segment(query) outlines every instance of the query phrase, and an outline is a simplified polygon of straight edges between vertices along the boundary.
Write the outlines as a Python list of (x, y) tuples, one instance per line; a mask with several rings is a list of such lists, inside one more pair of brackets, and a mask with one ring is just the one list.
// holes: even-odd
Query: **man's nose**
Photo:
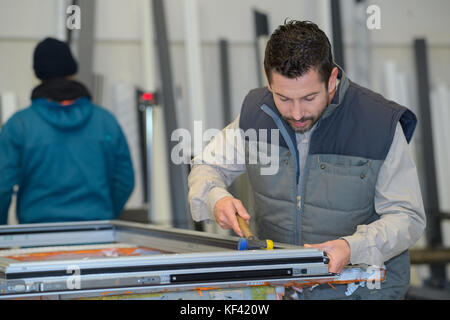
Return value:
[(294, 103), (293, 109), (291, 114), (293, 119), (297, 121), (298, 121), (304, 117), (305, 115), (304, 111), (301, 107), (298, 102), (296, 103)]

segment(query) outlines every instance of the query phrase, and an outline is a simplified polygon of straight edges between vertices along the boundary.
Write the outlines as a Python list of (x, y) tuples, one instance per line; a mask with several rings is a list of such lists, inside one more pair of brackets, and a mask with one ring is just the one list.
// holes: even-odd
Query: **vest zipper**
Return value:
[[(299, 189), (297, 185), (297, 205), (298, 214), (296, 214), (296, 237), (295, 241), (297, 245), (303, 245), (302, 239), (298, 239), (298, 234), (301, 230), (302, 224), (300, 224), (300, 219), (302, 219), (301, 215), (303, 210), (304, 204), (304, 191), (306, 183), (305, 181), (309, 173), (308, 166), (310, 161), (309, 156), (312, 137), (314, 133), (312, 131), (308, 144), (306, 159), (303, 170), (303, 175), (299, 175), (304, 179), (299, 179), (300, 189), (300, 194), (298, 194)], [(316, 131), (320, 124), (321, 120), (320, 118), (314, 131)], [(302, 238), (302, 235), (299, 236)]]

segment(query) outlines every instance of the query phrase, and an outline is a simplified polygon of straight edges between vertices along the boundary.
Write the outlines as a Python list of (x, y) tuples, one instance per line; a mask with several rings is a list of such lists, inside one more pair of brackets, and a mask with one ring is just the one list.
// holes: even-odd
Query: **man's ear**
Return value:
[(328, 81), (328, 92), (331, 93), (336, 89), (336, 82), (338, 74), (338, 69), (339, 68), (335, 67), (333, 68)]

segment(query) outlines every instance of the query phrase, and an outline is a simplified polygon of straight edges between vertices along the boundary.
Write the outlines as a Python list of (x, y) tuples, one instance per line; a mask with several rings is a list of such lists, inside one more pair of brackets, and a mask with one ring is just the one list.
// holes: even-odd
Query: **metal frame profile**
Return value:
[[(19, 246), (36, 247), (41, 250), (46, 246), (58, 246), (54, 249), (64, 251), (65, 246), (78, 246), (95, 242), (97, 246), (102, 244), (131, 244), (153, 248), (160, 251), (155, 254), (139, 256), (68, 259), (26, 261), (14, 260), (15, 256), (8, 258), (5, 249), (0, 260), (0, 298), (18, 298), (55, 295), (74, 298), (100, 295), (105, 291), (119, 293), (131, 291), (136, 292), (144, 289), (148, 292), (160, 292), (166, 290), (194, 290), (200, 286), (245, 286), (255, 284), (287, 283), (293, 281), (307, 281), (333, 277), (336, 275), (328, 273), (328, 259), (322, 251), (275, 243), (275, 250), (236, 251), (237, 237), (213, 235), (201, 232), (117, 221), (83, 222), (23, 225), (0, 227), (0, 248), (11, 248)], [(76, 288), (70, 287), (73, 265), (79, 269), (80, 285)]]
[(230, 78), (229, 61), (229, 42), (225, 39), (220, 39), (219, 42), (220, 55), (219, 56), (220, 61), (221, 81), (221, 85), (222, 99), (223, 103), (222, 105), (223, 115), (223, 119), (224, 127), (228, 125), (228, 124), (232, 122), (232, 113), (231, 90)]
[[(170, 59), (170, 54), (165, 17), (164, 5), (162, 0), (152, 0), (153, 7), (152, 8), (157, 44), (157, 55), (159, 63), (160, 77), (162, 84), (161, 94), (159, 96), (163, 110), (167, 137), (170, 137), (171, 132), (178, 128), (177, 124), (175, 103), (172, 73)], [(181, 228), (191, 228), (192, 223), (189, 214), (189, 209), (187, 201), (187, 195), (188, 191), (187, 182), (187, 168), (183, 165), (177, 165), (169, 160), (169, 174), (172, 210), (173, 226)], [(170, 153), (176, 143), (167, 138), (168, 144), (168, 156), (170, 160)]]
[(345, 58), (344, 53), (343, 38), (341, 18), (341, 7), (340, 9), (341, 4), (340, 0), (330, 0), (331, 7), (332, 25), (332, 31), (334, 60), (339, 66), (345, 70)]
[[(418, 98), (420, 113), (420, 119), (422, 134), (422, 155), (423, 159), (425, 195), (424, 199), (425, 209), (427, 216), (426, 238), (429, 246), (435, 248), (442, 247), (443, 241), (441, 227), (441, 221), (439, 205), (439, 198), (437, 186), (435, 154), (433, 143), (433, 139), (431, 115), (430, 90), (426, 39), (414, 39), (414, 45)], [(435, 264), (430, 266), (432, 285), (441, 286), (446, 280), (446, 273), (445, 264)]]
[(258, 80), (258, 84), (261, 88), (266, 83), (266, 79), (263, 66), (264, 54), (266, 43), (268, 39), (269, 35), (268, 16), (265, 14), (257, 10), (253, 10), (255, 29), (255, 48)]

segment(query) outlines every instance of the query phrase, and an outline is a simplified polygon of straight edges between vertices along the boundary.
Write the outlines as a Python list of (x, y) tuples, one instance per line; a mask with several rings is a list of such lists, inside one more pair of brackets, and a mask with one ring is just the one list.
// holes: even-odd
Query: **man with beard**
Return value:
[[(267, 146), (277, 145), (279, 170), (273, 175), (260, 174), (265, 163), (250, 163), (248, 159), (250, 154), (252, 139), (242, 135), (246, 160), (245, 164), (220, 161), (224, 145), (233, 145), (234, 141), (227, 141), (224, 134), (217, 135), (199, 156), (195, 157), (189, 179), (189, 198), (193, 220), (200, 221), (214, 218), (223, 229), (232, 229), (241, 237), (242, 233), (237, 222), (236, 213), (246, 220), (251, 218), (240, 200), (234, 198), (226, 189), (236, 177), (247, 172), (255, 202), (254, 217), (258, 236), (280, 242), (317, 248), (327, 253), (330, 259), (329, 272), (340, 273), (348, 263), (376, 266), (386, 265), (386, 280), (381, 285), (381, 289), (358, 288), (350, 298), (355, 299), (403, 299), (409, 284), (410, 267), (408, 250), (421, 236), (425, 227), (425, 215), (416, 168), (408, 148), (417, 122), (416, 117), (410, 110), (350, 81), (342, 69), (333, 62), (330, 42), (322, 30), (309, 21), (289, 21), (279, 27), (270, 37), (265, 52), (264, 67), (269, 87), (251, 90), (245, 98), (239, 117), (225, 129), (251, 130), (278, 130), (280, 138), (276, 141), (268, 141)], [(345, 299), (346, 285), (329, 286), (323, 283), (313, 290), (304, 290), (301, 299)]]
[(56, 39), (46, 38), (35, 47), (33, 58), (33, 65), (36, 76), (42, 81), (31, 93), (31, 106), (14, 114), (3, 126), (0, 133), (0, 224), (7, 224), (8, 211), (14, 186), (18, 186), (16, 211), (19, 223), (35, 223), (115, 219), (119, 216), (134, 187), (134, 174), (130, 155), (126, 139), (115, 117), (105, 109), (93, 104), (88, 89), (81, 83), (73, 79), (78, 67), (67, 44)]

